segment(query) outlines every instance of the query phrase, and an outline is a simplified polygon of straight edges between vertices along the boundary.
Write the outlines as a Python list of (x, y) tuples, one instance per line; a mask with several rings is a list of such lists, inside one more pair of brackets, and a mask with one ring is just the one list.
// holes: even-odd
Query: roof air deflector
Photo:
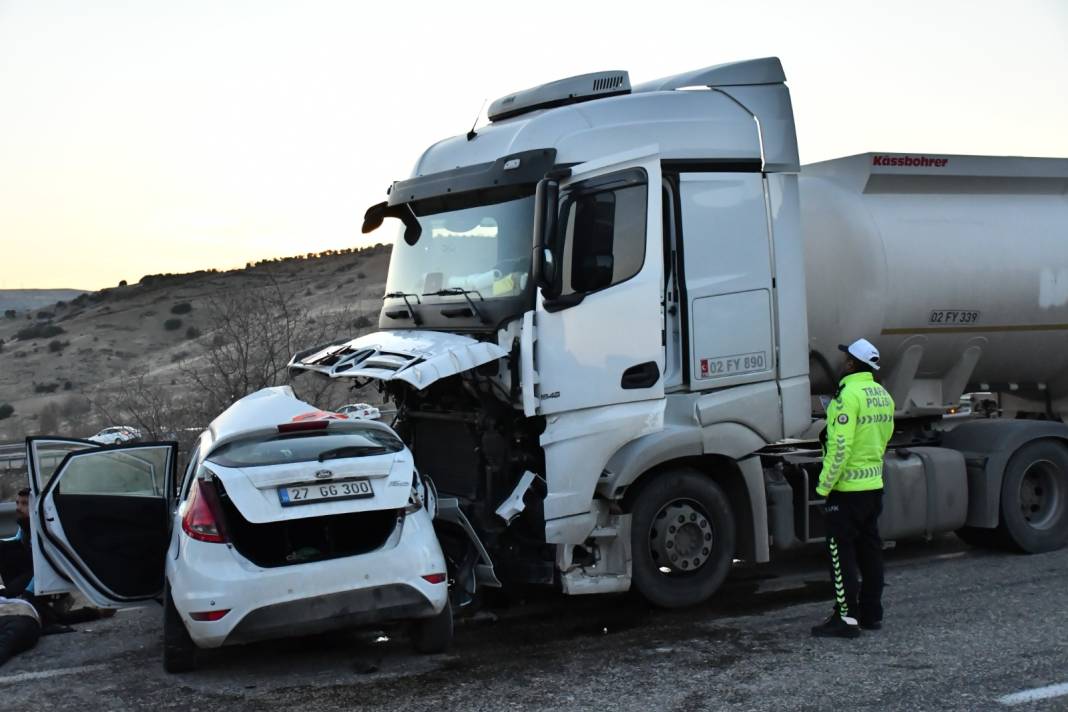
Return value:
[(631, 89), (628, 72), (621, 70), (612, 70), (585, 74), (559, 80), (504, 96), (494, 101), (489, 107), (488, 117), (491, 122), (498, 121), (539, 109), (554, 107), (616, 95), (630, 93)]
[(716, 65), (646, 82), (634, 87), (632, 92), (639, 93), (655, 91), (670, 91), (688, 87), (706, 86), (717, 87), (784, 83), (786, 79), (780, 60), (776, 57), (762, 58)]

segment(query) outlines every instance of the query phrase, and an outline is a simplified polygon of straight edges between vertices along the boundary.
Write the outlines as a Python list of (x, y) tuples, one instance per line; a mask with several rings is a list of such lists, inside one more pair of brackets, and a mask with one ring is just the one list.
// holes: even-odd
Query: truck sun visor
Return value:
[(394, 182), (389, 193), (388, 203), (389, 207), (435, 198), (483, 190), (535, 184), (555, 165), (556, 149), (548, 148), (525, 151), (500, 157), (492, 162), (477, 164)]

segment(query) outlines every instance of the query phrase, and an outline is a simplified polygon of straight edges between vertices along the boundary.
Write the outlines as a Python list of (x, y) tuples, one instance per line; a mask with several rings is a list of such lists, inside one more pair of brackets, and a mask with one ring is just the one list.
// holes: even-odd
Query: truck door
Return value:
[(664, 353), (662, 304), (663, 260), (661, 217), (661, 175), (658, 150), (653, 147), (578, 165), (566, 181), (561, 181), (560, 217), (562, 290), (559, 298), (549, 301), (539, 298), (535, 318), (537, 337), (534, 349), (538, 374), (537, 412), (547, 414), (664, 397)]
[(31, 523), (42, 554), (53, 569), (66, 578), (96, 606), (113, 607), (160, 596), (163, 585), (165, 556), (170, 536), (171, 505), (177, 449), (175, 442), (85, 448), (69, 451), (42, 487), (31, 513)]

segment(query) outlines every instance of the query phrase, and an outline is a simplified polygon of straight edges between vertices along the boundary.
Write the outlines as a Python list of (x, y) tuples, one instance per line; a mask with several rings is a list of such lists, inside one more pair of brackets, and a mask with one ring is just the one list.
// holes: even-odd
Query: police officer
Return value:
[[(883, 615), (881, 600), (883, 584), (882, 544), (876, 523), (882, 510), (882, 471), (885, 448), (893, 432), (894, 402), (886, 390), (874, 380), (873, 372), (879, 370), (879, 352), (867, 339), (859, 339), (848, 346), (838, 346), (847, 355), (838, 389), (828, 407), (825, 452), (816, 492), (825, 497), (825, 524), (835, 602), (835, 612), (822, 624), (812, 628), (812, 635), (820, 637), (858, 637), (861, 629), (880, 629)], [(862, 581), (858, 586), (858, 569)]]

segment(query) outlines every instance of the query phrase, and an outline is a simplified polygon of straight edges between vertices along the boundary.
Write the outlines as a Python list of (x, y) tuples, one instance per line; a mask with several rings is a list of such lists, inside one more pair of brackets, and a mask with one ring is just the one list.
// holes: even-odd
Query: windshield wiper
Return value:
[(418, 294), (396, 291), (387, 293), (383, 296), (383, 300), (390, 298), (399, 298), (403, 299), (410, 315), (414, 322), (417, 326), (422, 324), (422, 320), (417, 312), (412, 307), (408, 299), (410, 297), (414, 297), (417, 304), (421, 304)]
[(490, 323), (489, 321), (477, 307), (474, 302), (468, 295), (472, 293), (478, 295), (481, 301), (485, 301), (479, 291), (475, 290), (469, 290), (457, 287), (453, 288), (442, 289), (434, 292), (424, 293), (423, 296), (452, 296), (461, 295), (466, 299), (472, 310), (479, 318), (482, 324), (486, 324)]
[(322, 452), (317, 458), (319, 462), (334, 459), (387, 453), (391, 451), (383, 446), (344, 446)]

